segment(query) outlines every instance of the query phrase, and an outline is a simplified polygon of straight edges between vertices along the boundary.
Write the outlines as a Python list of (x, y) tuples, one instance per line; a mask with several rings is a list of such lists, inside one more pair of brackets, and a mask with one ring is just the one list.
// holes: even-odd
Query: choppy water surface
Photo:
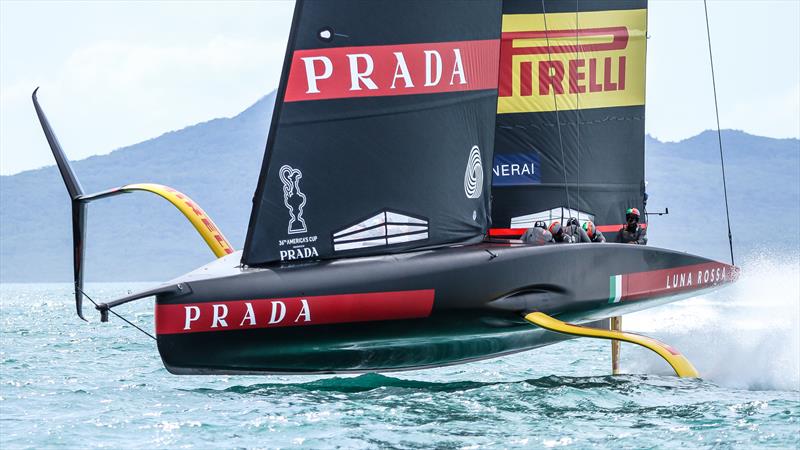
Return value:
[[(669, 366), (645, 352), (623, 344), (623, 367), (635, 375), (609, 377), (609, 343), (582, 339), (499, 359), (427, 371), (353, 376), (266, 376), (228, 377), (172, 376), (162, 367), (154, 342), (112, 317), (110, 324), (82, 323), (75, 317), (69, 284), (3, 285), (0, 324), (2, 335), (0, 354), (0, 448), (59, 446), (73, 448), (283, 447), (410, 448), (606, 447), (625, 448), (769, 447), (796, 448), (800, 445), (800, 287), (798, 262), (778, 263), (763, 260), (746, 263), (744, 278), (735, 286), (712, 295), (625, 317), (624, 329), (644, 331), (682, 349), (705, 377), (701, 380), (681, 380), (669, 375)], [(145, 301), (119, 309), (147, 329), (152, 329), (152, 301)], [(106, 300), (139, 286), (94, 283), (87, 291)]]

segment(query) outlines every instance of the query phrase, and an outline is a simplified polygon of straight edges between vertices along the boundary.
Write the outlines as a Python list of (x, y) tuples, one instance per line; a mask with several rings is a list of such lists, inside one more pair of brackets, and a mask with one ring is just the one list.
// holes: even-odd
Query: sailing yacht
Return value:
[(117, 305), (154, 296), (156, 340), (164, 365), (173, 374), (333, 373), (419, 369), (461, 363), (533, 349), (576, 336), (624, 340), (649, 347), (667, 359), (680, 375), (697, 375), (677, 350), (644, 336), (600, 328), (601, 321), (720, 288), (737, 279), (737, 267), (683, 252), (649, 246), (606, 243), (531, 245), (516, 239), (537, 221), (591, 221), (613, 241), (628, 207), (646, 211), (644, 134), (647, 1), (396, 0), (297, 0), (278, 92), (244, 247), (236, 251), (205, 212), (185, 194), (157, 184), (126, 185), (95, 194), (84, 193), (34, 93), (32, 100), (72, 200), (77, 314), (83, 319), (83, 264), (86, 208), (90, 202), (136, 191), (152, 192), (171, 202), (194, 224), (217, 259), (181, 277), (127, 297), (95, 304), (104, 321)]

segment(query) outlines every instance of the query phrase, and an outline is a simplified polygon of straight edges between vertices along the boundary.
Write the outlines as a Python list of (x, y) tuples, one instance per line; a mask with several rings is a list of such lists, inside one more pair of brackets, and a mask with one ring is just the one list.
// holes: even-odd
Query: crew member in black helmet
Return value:
[(622, 227), (617, 235), (616, 242), (623, 243), (645, 245), (647, 244), (647, 238), (646, 229), (639, 224), (640, 216), (639, 210), (636, 208), (628, 208), (626, 211), (626, 224)]
[(560, 220), (556, 220), (551, 223), (548, 230), (553, 236), (553, 240), (557, 243), (574, 243), (579, 241), (571, 234), (567, 232), (566, 227), (562, 225)]
[(577, 218), (573, 217), (568, 219), (566, 226), (564, 228), (564, 233), (572, 237), (572, 242), (579, 243), (587, 243), (592, 242), (585, 231), (581, 226)]
[(552, 235), (548, 230), (545, 222), (541, 221), (536, 221), (534, 227), (527, 230), (526, 231), (521, 238), (523, 242), (534, 245), (542, 245), (551, 244), (555, 242)]

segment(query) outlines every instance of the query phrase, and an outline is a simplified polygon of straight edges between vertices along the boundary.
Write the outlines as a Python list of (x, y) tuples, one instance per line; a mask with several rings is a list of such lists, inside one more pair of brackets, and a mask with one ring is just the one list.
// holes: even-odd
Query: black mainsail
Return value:
[(480, 241), (489, 227), (491, 156), (494, 139), (501, 18), (500, 0), (458, 1), (344, 1), (298, 0), (263, 164), (255, 196), (242, 262), (252, 266), (278, 261), (370, 255)]
[(538, 1), (504, 0), (497, 123), (493, 167), (492, 235), (512, 235), (539, 220), (552, 220), (575, 216), (583, 220), (593, 220), (604, 231), (618, 231), (627, 207), (643, 207), (644, 191), (645, 61), (646, 50), (647, 0), (615, 1)]

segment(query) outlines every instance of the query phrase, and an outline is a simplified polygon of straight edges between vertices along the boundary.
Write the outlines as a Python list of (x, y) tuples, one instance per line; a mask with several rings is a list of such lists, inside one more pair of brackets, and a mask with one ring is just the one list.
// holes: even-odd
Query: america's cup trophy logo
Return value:
[(306, 203), (306, 195), (300, 191), (299, 183), (302, 178), (302, 172), (287, 165), (283, 165), (279, 171), (279, 176), (283, 185), (284, 204), (289, 211), (290, 218), (288, 226), (288, 234), (306, 233), (307, 229), (305, 221), (302, 216), (304, 207)]

